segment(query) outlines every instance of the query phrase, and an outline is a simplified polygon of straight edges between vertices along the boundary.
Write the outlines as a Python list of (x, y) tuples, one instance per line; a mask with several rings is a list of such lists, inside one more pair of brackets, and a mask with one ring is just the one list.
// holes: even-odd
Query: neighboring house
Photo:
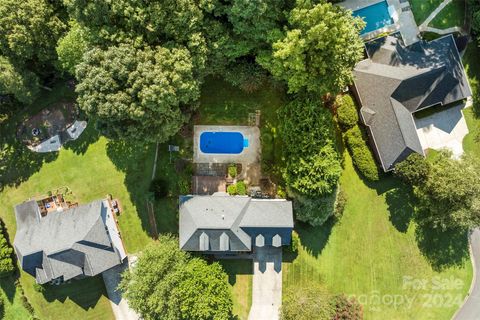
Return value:
[(187, 251), (198, 251), (206, 253), (224, 253), (231, 254), (245, 252), (251, 252), (253, 247), (273, 246), (277, 247), (290, 244), (293, 225), (293, 216), (292, 203), (286, 200), (274, 199), (255, 199), (245, 196), (230, 196), (224, 193), (219, 193), (209, 196), (180, 196), (179, 232), (180, 242), (180, 248)]
[(396, 36), (389, 36), (366, 43), (365, 47), (368, 58), (358, 63), (354, 70), (354, 93), (361, 106), (360, 113), (363, 123), (368, 127), (370, 139), (373, 143), (375, 153), (385, 172), (393, 169), (395, 164), (403, 160), (413, 152), (425, 155), (418, 136), (414, 119), (414, 114), (418, 111), (433, 107), (438, 108), (461, 103), (472, 94), (454, 38), (450, 35), (429, 42), (421, 41), (406, 48)]
[(114, 216), (107, 200), (98, 200), (91, 203), (62, 211), (55, 211), (42, 216), (37, 201), (31, 200), (15, 206), (17, 229), (14, 241), (14, 247), (22, 269), (36, 278), (37, 283), (42, 284), (50, 282), (59, 283), (63, 281), (97, 275), (121, 263), (126, 256), (125, 250), (117, 228)]

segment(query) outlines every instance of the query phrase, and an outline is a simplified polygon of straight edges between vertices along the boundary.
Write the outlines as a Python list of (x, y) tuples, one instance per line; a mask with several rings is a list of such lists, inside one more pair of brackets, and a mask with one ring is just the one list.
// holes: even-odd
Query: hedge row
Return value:
[(3, 222), (0, 222), (0, 277), (4, 277), (9, 275), (14, 272), (15, 266), (12, 258), (13, 250), (5, 237), (3, 226)]
[(369, 180), (374, 181), (379, 180), (379, 171), (371, 149), (369, 148), (367, 140), (365, 136), (358, 125), (357, 125), (345, 132), (345, 140), (347, 147), (351, 153), (354, 164), (363, 176)]

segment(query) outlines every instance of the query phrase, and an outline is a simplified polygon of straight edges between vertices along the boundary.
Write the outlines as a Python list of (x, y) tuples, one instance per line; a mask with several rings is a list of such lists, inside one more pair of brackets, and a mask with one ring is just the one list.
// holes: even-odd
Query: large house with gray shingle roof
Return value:
[(97, 275), (115, 266), (121, 264), (126, 254), (112, 211), (107, 200), (99, 200), (67, 210), (51, 212), (44, 216), (41, 215), (37, 201), (31, 200), (15, 206), (15, 213), (17, 225), (17, 230), (14, 241), (14, 248), (22, 269), (36, 278), (37, 283), (42, 284), (50, 282), (55, 282), (59, 283), (64, 281)]
[(255, 199), (245, 196), (230, 196), (224, 193), (219, 193), (209, 196), (180, 196), (179, 228), (180, 248), (187, 251), (196, 251), (206, 253), (233, 253), (250, 252), (255, 247), (272, 246), (277, 247), (290, 244), (293, 225), (293, 213), (291, 201), (280, 199)]
[(471, 96), (471, 91), (454, 38), (450, 35), (429, 42), (421, 41), (406, 48), (396, 36), (389, 36), (366, 43), (365, 47), (368, 58), (358, 63), (354, 69), (354, 93), (361, 106), (360, 115), (363, 123), (367, 126), (375, 153), (385, 172), (393, 169), (396, 163), (400, 162), (413, 152), (425, 155), (418, 137), (414, 120), (414, 114), (419, 111), (434, 107), (439, 108), (459, 103)]

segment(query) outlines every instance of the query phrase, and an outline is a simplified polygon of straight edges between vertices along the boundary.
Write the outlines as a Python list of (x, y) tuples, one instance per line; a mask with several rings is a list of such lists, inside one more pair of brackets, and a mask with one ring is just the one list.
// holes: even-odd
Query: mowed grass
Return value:
[[(93, 123), (89, 124), (86, 130), (78, 140), (67, 144), (60, 152), (43, 155), (35, 154), (15, 140), (15, 129), (19, 121), (27, 117), (26, 112), (34, 113), (59, 100), (73, 97), (64, 85), (58, 85), (55, 90), (43, 96), (39, 105), (34, 106), (33, 110), (25, 109), (10, 115), (2, 124), (2, 137), (6, 142), (14, 145), (16, 153), (8, 156), (9, 171), (0, 180), (5, 186), (0, 193), (0, 202), (2, 206), (0, 217), (5, 223), (9, 238), (13, 242), (16, 229), (14, 206), (33, 197), (47, 193), (59, 187), (68, 186), (73, 193), (73, 197), (81, 204), (104, 198), (109, 194), (120, 200), (123, 211), (118, 218), (121, 233), (128, 253), (135, 253), (142, 249), (150, 240), (148, 236), (148, 221), (144, 207), (147, 194), (154, 156), (151, 146), (138, 146), (128, 143), (111, 141), (99, 135), (94, 129)], [(21, 271), (20, 280), (26, 296), (33, 307), (38, 318), (45, 319), (110, 319), (114, 318), (101, 276), (76, 281), (60, 286), (48, 286), (46, 292), (40, 293), (33, 289), (34, 278)], [(19, 291), (14, 286), (15, 278), (2, 279), (0, 294), (7, 296), (5, 319), (29, 319), (27, 311), (21, 304)]]
[[(409, 207), (408, 190), (392, 177), (385, 178), (373, 187), (367, 186), (359, 177), (352, 165), (351, 158), (347, 155), (345, 168), (341, 180), (341, 184), (347, 196), (347, 202), (344, 214), (340, 222), (334, 225), (330, 223), (320, 228), (315, 228), (297, 225), (297, 231), (302, 242), (298, 255), (292, 262), (284, 264), (284, 287), (305, 285), (315, 281), (323, 284), (333, 293), (342, 293), (355, 296), (364, 306), (365, 319), (450, 319), (464, 298), (470, 286), (472, 275), (472, 270), (468, 255), (463, 256), (454, 266), (448, 266), (439, 271), (434, 270), (416, 240), (415, 227), (411, 219), (411, 207)], [(429, 250), (436, 250), (437, 241), (425, 244)], [(439, 281), (449, 282), (446, 287), (436, 288)], [(420, 286), (415, 288), (408, 279), (415, 279)], [(467, 247), (465, 235), (463, 245)]]
[(443, 1), (444, 0), (410, 0), (409, 2), (417, 24), (419, 25), (424, 22), (427, 18)]
[(247, 320), (252, 301), (252, 275), (253, 271), (252, 269), (253, 265), (251, 260), (222, 260), (220, 262), (229, 277), (229, 282), (232, 287), (233, 297), (233, 314), (240, 320)]
[(459, 27), (463, 27), (465, 23), (465, 0), (454, 0), (446, 6), (430, 23), (429, 26), (440, 29), (444, 29), (457, 26)]

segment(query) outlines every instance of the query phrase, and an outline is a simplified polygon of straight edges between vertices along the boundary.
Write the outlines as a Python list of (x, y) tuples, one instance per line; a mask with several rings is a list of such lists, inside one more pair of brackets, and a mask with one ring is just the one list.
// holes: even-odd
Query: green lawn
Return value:
[(229, 282), (232, 286), (234, 307), (233, 305), (233, 312), (239, 320), (244, 320), (248, 319), (248, 314), (251, 306), (252, 292), (252, 260), (224, 260), (219, 263), (221, 263), (229, 277)]
[(430, 22), (429, 26), (440, 29), (444, 29), (457, 26), (460, 27), (464, 26), (465, 14), (465, 0), (454, 0), (450, 3)]
[[(134, 253), (142, 249), (150, 240), (148, 235), (149, 225), (145, 205), (154, 156), (154, 149), (150, 146), (140, 146), (130, 143), (114, 142), (102, 137), (89, 125), (78, 141), (68, 143), (60, 152), (42, 155), (31, 152), (15, 140), (15, 129), (18, 122), (27, 116), (26, 110), (8, 114), (1, 127), (2, 143), (13, 146), (15, 153), (7, 155), (8, 174), (0, 175), (0, 182), (5, 186), (0, 192), (0, 202), (3, 208), (0, 212), (0, 216), (4, 221), (12, 242), (16, 227), (13, 206), (36, 195), (43, 194), (57, 187), (68, 186), (73, 192), (75, 198), (80, 204), (104, 197), (110, 194), (119, 199), (124, 210), (118, 219), (123, 240), (129, 253)], [(114, 317), (109, 302), (106, 296), (103, 282), (100, 277), (73, 282), (66, 286), (50, 287), (44, 295), (33, 290), (34, 278), (22, 272), (20, 279), (26, 295), (33, 306), (37, 315), (43, 319), (59, 319), (67, 316), (72, 319), (109, 319)], [(56, 101), (70, 96), (64, 86), (60, 86), (50, 93), (44, 95), (29, 113), (31, 114)], [(6, 319), (16, 319), (9, 310), (17, 307), (13, 298), (13, 305), (7, 305)], [(9, 294), (2, 285), (3, 294)]]
[[(435, 234), (428, 230), (416, 232), (414, 225), (410, 222), (412, 210), (409, 206), (408, 190), (393, 178), (389, 177), (372, 186), (366, 185), (359, 177), (352, 166), (351, 158), (346, 156), (346, 167), (340, 181), (348, 199), (344, 215), (340, 222), (335, 225), (328, 223), (318, 229), (297, 224), (296, 228), (302, 243), (298, 256), (290, 263), (284, 263), (284, 284), (285, 288), (309, 283), (313, 281), (323, 283), (331, 292), (355, 295), (364, 306), (365, 319), (450, 319), (458, 307), (450, 302), (452, 297), (455, 303), (461, 303), (469, 288), (472, 277), (472, 270), (469, 258), (466, 235), (451, 235)], [(461, 284), (456, 288), (433, 290), (436, 280), (448, 281), (453, 279)], [(425, 282), (426, 288), (413, 289), (408, 283), (404, 283), (404, 276)], [(431, 292), (435, 294), (435, 303), (430, 305)], [(379, 296), (384, 299), (381, 303), (374, 299)], [(392, 298), (397, 300), (397, 307), (391, 302)], [(413, 301), (411, 305), (407, 302), (407, 298)]]
[(411, 9), (413, 13), (417, 24), (419, 25), (424, 22), (429, 15), (444, 1), (442, 0), (409, 0), (410, 6), (411, 4)]
[(4, 302), (4, 313), (2, 318), (2, 314), (0, 314), (0, 318), (5, 319), (12, 320), (20, 320), (29, 319), (30, 315), (27, 310), (23, 307), (22, 302), (20, 298), (21, 294), (18, 288), (14, 284), (15, 281), (14, 276), (0, 279), (0, 295)]

